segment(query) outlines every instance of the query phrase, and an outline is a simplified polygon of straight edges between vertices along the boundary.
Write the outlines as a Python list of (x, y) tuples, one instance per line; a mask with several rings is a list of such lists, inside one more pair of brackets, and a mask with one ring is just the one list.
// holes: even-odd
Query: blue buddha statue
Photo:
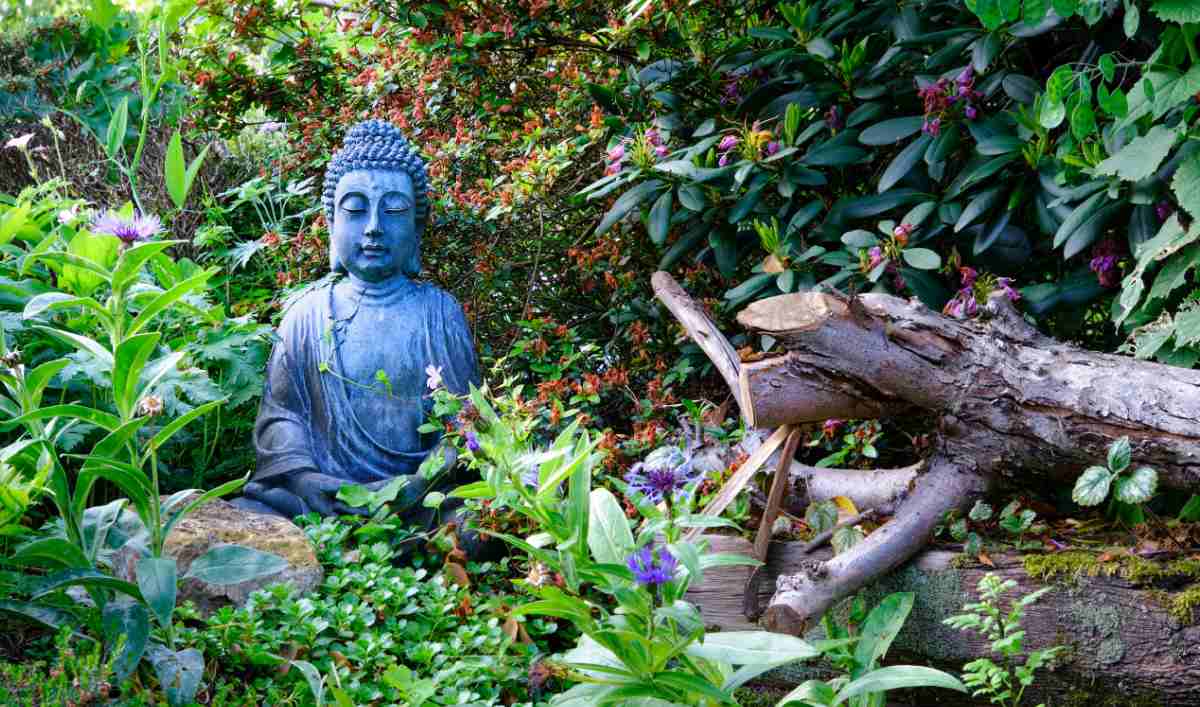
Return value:
[(335, 498), (341, 487), (352, 483), (377, 488), (402, 475), (410, 477), (400, 503), (411, 506), (430, 489), (430, 474), (416, 474), (423, 461), (434, 452), (447, 469), (455, 464), (451, 447), (440, 444), (440, 435), (419, 433), (432, 403), (430, 396), (431, 375), (454, 393), (463, 393), (480, 378), (472, 338), (460, 304), (444, 290), (416, 279), (420, 270), (420, 238), (429, 214), (425, 165), (397, 128), (383, 121), (369, 120), (352, 127), (327, 167), (322, 204), (330, 230), (330, 260), (334, 276), (300, 296), (286, 310), (268, 366), (264, 393), (254, 432), (258, 466), (238, 505), (291, 517), (312, 511), (325, 515), (352, 511)]

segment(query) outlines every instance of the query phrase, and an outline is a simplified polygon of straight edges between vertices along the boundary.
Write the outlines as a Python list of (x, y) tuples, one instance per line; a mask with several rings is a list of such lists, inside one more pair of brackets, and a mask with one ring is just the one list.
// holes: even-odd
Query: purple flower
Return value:
[(1119, 282), (1118, 260), (1121, 254), (1121, 248), (1115, 240), (1110, 238), (1103, 241), (1094, 248), (1092, 253), (1093, 257), (1090, 262), (1089, 267), (1095, 273), (1100, 284), (1105, 287), (1115, 287)]
[(868, 250), (869, 261), (868, 266), (868, 270), (873, 270), (883, 259), (883, 254), (882, 250), (879, 246), (875, 246)]
[(727, 135), (723, 137), (718, 146), (718, 150), (722, 152), (727, 152), (736, 147), (739, 141), (737, 137), (733, 135)]
[(147, 240), (162, 231), (161, 219), (153, 215), (144, 216), (135, 214), (131, 219), (127, 219), (112, 211), (108, 211), (102, 216), (93, 221), (90, 227), (93, 232), (109, 234), (117, 237), (128, 247), (136, 242)]
[(648, 128), (645, 133), (645, 138), (649, 144), (656, 147), (662, 144), (662, 140), (661, 135), (657, 129), (653, 128)]
[(654, 549), (648, 545), (628, 556), (626, 565), (634, 575), (636, 582), (643, 585), (657, 586), (670, 582), (678, 563), (677, 559), (665, 548)]
[(1160, 221), (1165, 221), (1174, 211), (1174, 206), (1168, 201), (1164, 200), (1155, 205), (1155, 214)]
[(536, 466), (530, 466), (523, 471), (520, 477), (523, 484), (528, 487), (536, 490), (540, 485), (540, 469)]
[(467, 431), (465, 436), (467, 449), (473, 453), (479, 453), (481, 447), (475, 434), (471, 431)]
[(836, 418), (832, 418), (825, 420), (822, 426), (822, 432), (825, 437), (832, 439), (837, 433), (841, 427), (845, 424), (843, 420)]
[(844, 126), (840, 110), (837, 106), (831, 106), (826, 115), (826, 121), (829, 128), (834, 131), (839, 130)]
[(722, 167), (726, 166), (729, 162), (729, 153), (722, 153), (719, 157), (718, 162), (718, 166)]
[(699, 475), (693, 466), (692, 459), (676, 447), (660, 447), (648, 455), (645, 460), (636, 464), (627, 472), (625, 479), (630, 491), (643, 494), (649, 501), (656, 504), (666, 499), (679, 500), (685, 495), (686, 487), (696, 481)]
[(774, 155), (778, 153), (780, 149), (780, 145), (778, 141), (770, 141), (766, 147), (766, 151), (769, 156)]
[(613, 162), (620, 162), (624, 157), (626, 152), (623, 144), (617, 144), (608, 151), (608, 159)]
[(1010, 301), (1015, 302), (1020, 299), (1020, 293), (1015, 290), (1012, 286), (1012, 278), (1005, 277), (1001, 277), (996, 279), (996, 286), (1001, 289), (1010, 300)]
[(664, 145), (657, 145), (654, 150), (656, 155), (660, 158), (666, 157), (669, 153), (669, 149)]
[(922, 127), (922, 132), (931, 136), (935, 136), (939, 135), (941, 122), (940, 118), (935, 118), (931, 120), (926, 119)]
[(962, 286), (965, 290), (973, 287), (978, 275), (977, 271), (975, 269), (968, 266), (962, 266), (959, 269), (962, 280)]
[(967, 65), (955, 79), (956, 84), (961, 88), (968, 88), (974, 84), (974, 71), (972, 65)]
[(972, 105), (968, 105), (965, 111), (965, 115), (968, 119), (972, 120), (976, 119), (978, 115), (978, 111), (976, 107)]

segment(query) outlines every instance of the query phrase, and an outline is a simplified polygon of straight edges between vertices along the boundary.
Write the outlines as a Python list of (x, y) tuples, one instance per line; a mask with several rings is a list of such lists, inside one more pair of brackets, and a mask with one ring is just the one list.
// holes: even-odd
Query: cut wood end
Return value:
[(827, 294), (814, 292), (803, 292), (776, 296), (755, 302), (738, 313), (737, 320), (743, 327), (751, 330), (767, 332), (792, 331), (810, 331), (818, 328), (831, 317), (842, 318), (848, 316), (848, 307), (841, 301)]
[(808, 622), (803, 616), (786, 605), (772, 604), (767, 608), (762, 617), (761, 622), (767, 631), (797, 636), (802, 636), (808, 628)]

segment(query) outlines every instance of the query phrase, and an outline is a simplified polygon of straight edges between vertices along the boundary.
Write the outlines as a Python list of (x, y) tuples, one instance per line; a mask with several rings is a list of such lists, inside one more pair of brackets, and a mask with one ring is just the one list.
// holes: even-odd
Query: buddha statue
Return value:
[(237, 503), (247, 509), (292, 517), (312, 511), (325, 515), (355, 511), (336, 499), (342, 486), (353, 483), (377, 489), (401, 475), (409, 477), (398, 500), (400, 507), (417, 507), (438, 474), (417, 471), (431, 453), (444, 462), (427, 465), (443, 472), (454, 465), (453, 448), (440, 442), (440, 435), (418, 432), (431, 407), (431, 386), (442, 385), (461, 394), (480, 379), (472, 337), (460, 305), (448, 292), (416, 279), (420, 270), (420, 239), (429, 214), (425, 165), (397, 128), (383, 121), (368, 120), (352, 127), (327, 167), (322, 202), (329, 229), (332, 276), (306, 291), (287, 307), (269, 363), (254, 434), (258, 468)]

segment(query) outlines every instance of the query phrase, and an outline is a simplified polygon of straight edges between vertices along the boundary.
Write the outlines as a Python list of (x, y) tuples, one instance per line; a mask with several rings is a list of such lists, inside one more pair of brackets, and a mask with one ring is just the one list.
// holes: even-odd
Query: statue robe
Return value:
[[(371, 291), (345, 279), (315, 287), (296, 301), (285, 314), (268, 367), (264, 392), (254, 432), (257, 460), (255, 480), (273, 484), (286, 474), (314, 471), (356, 483), (368, 483), (414, 473), (441, 436), (416, 432), (433, 404), (427, 384), (427, 366), (439, 367), (443, 383), (452, 393), (466, 393), (469, 383), (479, 384), (479, 373), (472, 338), (460, 305), (449, 294), (431, 284), (403, 280)], [(376, 378), (377, 369), (386, 373), (386, 383)]]

